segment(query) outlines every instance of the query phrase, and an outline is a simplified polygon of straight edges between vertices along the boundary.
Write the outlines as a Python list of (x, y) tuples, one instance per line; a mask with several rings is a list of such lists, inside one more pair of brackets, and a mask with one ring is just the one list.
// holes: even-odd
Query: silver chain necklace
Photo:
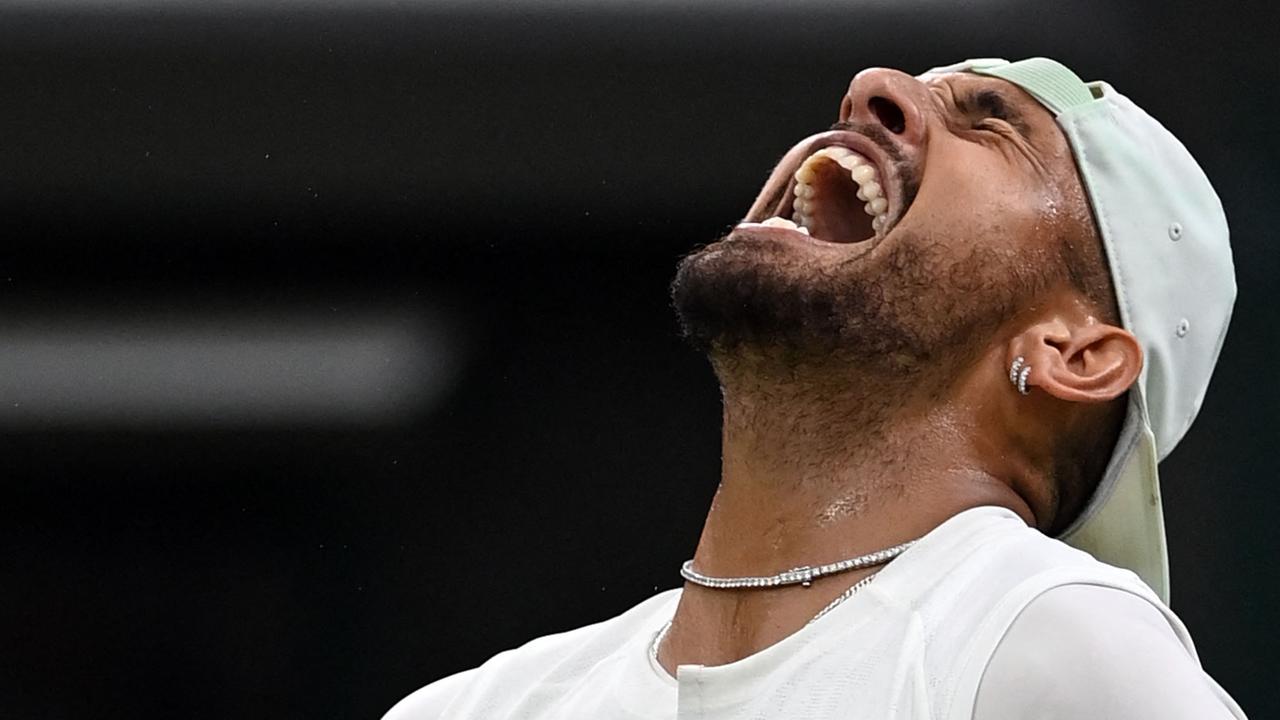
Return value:
[[(879, 571), (876, 571), (855, 583), (832, 601), (806, 622), (805, 627), (811, 625), (869, 584), (875, 578)], [(649, 644), (648, 651), (649, 657), (654, 667), (665, 672), (658, 658), (658, 650), (661, 643), (671, 626), (671, 621), (668, 621), (656, 634)]]
[[(805, 566), (785, 571), (771, 576), (717, 577), (704, 575), (692, 569), (692, 560), (686, 561), (681, 568), (681, 576), (688, 581), (705, 587), (717, 589), (768, 588), (799, 584), (809, 587), (815, 579), (823, 576), (887, 563), (904, 552), (919, 540), (913, 540), (893, 547), (860, 556), (815, 567)], [(868, 585), (879, 574), (878, 570), (855, 583), (832, 601), (806, 622), (806, 627), (812, 624)], [(654, 667), (662, 669), (657, 650), (672, 624), (669, 620), (655, 635), (648, 647), (649, 657)]]
[(808, 588), (814, 580), (824, 576), (882, 564), (896, 557), (913, 545), (916, 539), (890, 548), (836, 562), (818, 566), (804, 566), (791, 569), (769, 576), (719, 577), (704, 575), (693, 569), (693, 560), (686, 561), (681, 567), (680, 574), (685, 580), (701, 586), (716, 589), (769, 588), (800, 584)]

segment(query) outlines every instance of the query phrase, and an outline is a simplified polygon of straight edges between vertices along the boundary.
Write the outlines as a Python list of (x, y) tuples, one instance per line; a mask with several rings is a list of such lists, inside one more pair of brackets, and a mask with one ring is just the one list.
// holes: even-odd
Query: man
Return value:
[(603, 623), (540, 639), (422, 689), (393, 708), (386, 720), (438, 718), (1243, 718), (1238, 705), (1201, 670), (1185, 628), (1167, 607), (1168, 581), (1156, 462), (1174, 447), (1199, 409), (1236, 294), (1226, 224), (1217, 197), (1190, 155), (1165, 129), (1105, 83), (1087, 84), (1051, 59), (970, 61), (915, 77), (879, 68), (855, 76), (832, 130), (804, 140), (784, 156), (746, 217), (727, 237), (683, 259), (671, 290), (686, 336), (709, 356), (723, 392), (723, 476), (694, 557), (680, 570), (687, 582)]

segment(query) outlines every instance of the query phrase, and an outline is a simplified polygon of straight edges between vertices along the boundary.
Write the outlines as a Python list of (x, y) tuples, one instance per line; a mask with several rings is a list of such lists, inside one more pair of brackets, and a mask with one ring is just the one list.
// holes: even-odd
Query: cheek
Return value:
[(1045, 186), (1011, 167), (991, 150), (974, 145), (972, 150), (950, 152), (943, 158), (931, 158), (916, 201), (909, 213), (911, 224), (919, 231), (931, 237), (965, 243), (1007, 245), (1051, 231), (1052, 216), (1058, 213), (1063, 202), (1045, 193)]

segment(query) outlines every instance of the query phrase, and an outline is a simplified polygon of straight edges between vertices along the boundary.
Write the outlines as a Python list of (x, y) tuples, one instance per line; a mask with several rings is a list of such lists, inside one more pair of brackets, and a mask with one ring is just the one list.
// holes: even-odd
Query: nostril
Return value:
[(868, 108), (884, 127), (895, 134), (900, 134), (905, 131), (905, 116), (901, 109), (892, 101), (882, 97), (877, 96), (871, 98), (868, 102)]

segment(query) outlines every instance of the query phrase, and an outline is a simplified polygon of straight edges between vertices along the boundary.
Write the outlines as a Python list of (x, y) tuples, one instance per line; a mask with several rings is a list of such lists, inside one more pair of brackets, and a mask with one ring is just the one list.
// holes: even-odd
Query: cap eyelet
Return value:
[(1168, 231), (1169, 237), (1176, 242), (1182, 237), (1183, 229), (1180, 223), (1174, 222), (1169, 226)]
[(1184, 318), (1179, 321), (1176, 331), (1176, 333), (1179, 338), (1186, 336), (1189, 331), (1190, 326), (1189, 319)]

